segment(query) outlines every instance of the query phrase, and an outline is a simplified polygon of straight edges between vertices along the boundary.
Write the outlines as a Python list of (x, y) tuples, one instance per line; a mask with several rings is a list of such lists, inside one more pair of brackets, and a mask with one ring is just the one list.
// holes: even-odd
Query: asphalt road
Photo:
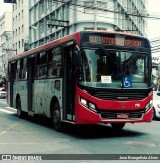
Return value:
[[(63, 158), (64, 156), (76, 158), (77, 159), (68, 162), (106, 162), (118, 162), (115, 160), (110, 161), (103, 159), (104, 158), (111, 156), (107, 154), (114, 154), (116, 158), (120, 155), (125, 154), (130, 155), (134, 154), (138, 154), (142, 155), (149, 154), (154, 157), (156, 156), (153, 154), (158, 154), (160, 160), (160, 121), (154, 121), (150, 123), (126, 124), (123, 130), (118, 132), (113, 130), (110, 125), (91, 125), (81, 126), (65, 125), (65, 128), (63, 132), (58, 132), (53, 129), (48, 119), (37, 117), (35, 118), (31, 117), (27, 117), (23, 119), (19, 119), (16, 115), (16, 110), (11, 108), (7, 106), (5, 100), (0, 100), (0, 154), (19, 154), (43, 155), (54, 160), (53, 156), (54, 157), (58, 157), (59, 162), (67, 162)], [(85, 161), (86, 155), (78, 155), (81, 154), (92, 154), (86, 156), (94, 159)], [(129, 160), (129, 162), (135, 162), (137, 160)], [(146, 160), (149, 162), (153, 162), (153, 160)], [(124, 162), (127, 160), (118, 161), (119, 162)], [(60, 156), (56, 154), (65, 154)], [(146, 162), (145, 160), (137, 162)], [(97, 154), (104, 154), (104, 155), (95, 155)], [(45, 161), (49, 163), (49, 160)], [(95, 159), (98, 160), (93, 161)]]

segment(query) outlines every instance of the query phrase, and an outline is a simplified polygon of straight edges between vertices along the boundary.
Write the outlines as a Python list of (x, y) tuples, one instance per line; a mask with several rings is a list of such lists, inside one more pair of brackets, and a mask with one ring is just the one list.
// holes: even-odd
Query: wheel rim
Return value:
[(20, 115), (20, 110), (21, 109), (17, 108), (17, 112), (18, 118)]
[(57, 128), (59, 127), (61, 122), (60, 115), (60, 111), (59, 110), (55, 110), (53, 113), (53, 119), (54, 127)]
[(17, 116), (20, 117), (21, 116), (21, 112), (20, 101), (18, 99), (17, 104)]

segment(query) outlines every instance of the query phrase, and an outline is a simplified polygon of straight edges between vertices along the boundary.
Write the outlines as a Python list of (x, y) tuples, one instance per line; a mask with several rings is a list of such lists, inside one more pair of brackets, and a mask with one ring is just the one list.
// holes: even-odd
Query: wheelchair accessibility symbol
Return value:
[(132, 81), (131, 77), (124, 77), (123, 80), (123, 87), (127, 88), (131, 88), (132, 86)]

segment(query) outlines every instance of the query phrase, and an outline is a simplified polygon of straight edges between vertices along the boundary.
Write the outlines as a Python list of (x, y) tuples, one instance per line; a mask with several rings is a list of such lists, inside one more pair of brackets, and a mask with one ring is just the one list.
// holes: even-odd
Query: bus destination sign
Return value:
[(90, 35), (89, 38), (89, 42), (92, 43), (99, 43), (111, 45), (115, 45), (126, 46), (138, 47), (142, 47), (142, 40), (138, 40), (134, 38), (117, 37), (116, 39), (116, 37), (102, 36), (97, 35), (99, 36), (92, 35), (94, 36)]

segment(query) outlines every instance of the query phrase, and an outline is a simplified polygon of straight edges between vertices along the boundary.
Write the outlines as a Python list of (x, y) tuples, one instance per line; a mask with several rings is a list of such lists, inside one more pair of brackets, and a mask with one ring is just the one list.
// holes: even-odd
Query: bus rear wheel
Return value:
[(61, 131), (62, 129), (61, 115), (60, 111), (60, 107), (58, 102), (56, 102), (53, 109), (52, 116), (52, 123), (54, 127), (55, 130), (57, 131)]
[(121, 130), (125, 125), (125, 123), (112, 123), (111, 125), (114, 130)]

